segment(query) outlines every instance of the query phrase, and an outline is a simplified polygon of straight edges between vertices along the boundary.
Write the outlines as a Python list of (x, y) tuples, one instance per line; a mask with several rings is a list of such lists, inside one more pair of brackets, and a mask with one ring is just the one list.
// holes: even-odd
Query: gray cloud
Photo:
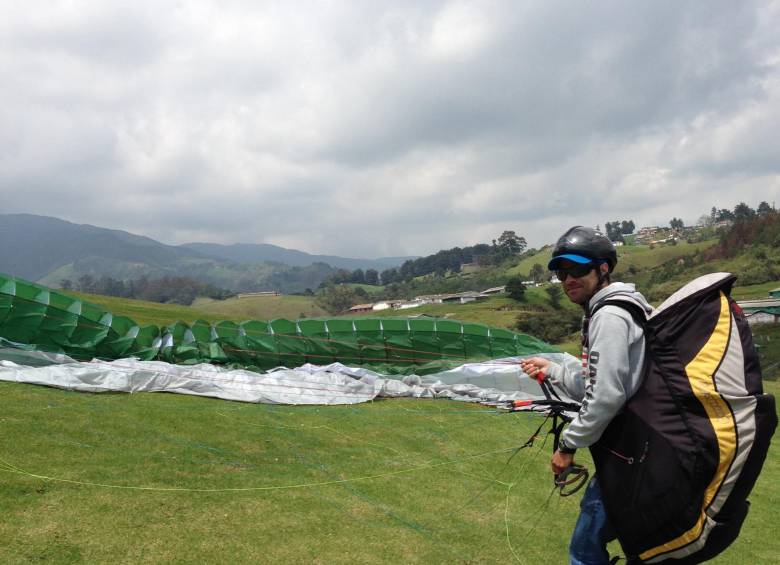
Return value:
[(666, 223), (674, 215), (691, 223), (712, 207), (780, 200), (780, 156), (774, 139), (780, 125), (780, 41), (776, 38), (780, 8), (773, 2), (603, 2), (590, 6), (559, 2), (448, 2), (443, 0), (409, 4), (394, 2), (289, 3), (279, 2), (83, 2), (0, 6), (0, 191), (6, 212), (28, 212), (132, 231), (165, 241), (269, 242), (319, 253), (364, 256), (431, 253), (441, 248), (487, 241), (512, 228), (537, 246), (553, 240), (567, 225), (631, 218), (638, 223)]

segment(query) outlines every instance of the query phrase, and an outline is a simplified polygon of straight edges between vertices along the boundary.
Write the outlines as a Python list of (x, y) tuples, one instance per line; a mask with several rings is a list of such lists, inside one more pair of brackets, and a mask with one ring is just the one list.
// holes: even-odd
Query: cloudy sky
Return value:
[(676, 215), (690, 225), (713, 206), (732, 209), (738, 202), (780, 201), (780, 2), (702, 0), (698, 2), (417, 1), (108, 1), (0, 1), (0, 213), (33, 213), (139, 233), (173, 245), (192, 241), (271, 243), (310, 252), (362, 257), (432, 253), (440, 249), (489, 241), (510, 228), (538, 247), (552, 241), (569, 225), (632, 219), (639, 225), (666, 224)]

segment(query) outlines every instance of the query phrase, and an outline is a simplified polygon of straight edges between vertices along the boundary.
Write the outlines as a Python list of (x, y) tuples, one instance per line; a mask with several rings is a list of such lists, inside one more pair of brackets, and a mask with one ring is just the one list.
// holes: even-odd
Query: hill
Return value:
[[(149, 238), (138, 236), (122, 231), (75, 224), (55, 218), (23, 214), (0, 215), (0, 239), (4, 242), (0, 249), (0, 271), (34, 281), (41, 281), (67, 266), (71, 267), (71, 274), (90, 272), (95, 275), (112, 274), (118, 278), (129, 278), (156, 273), (171, 273), (170, 266), (188, 262), (203, 262), (208, 261), (203, 255), (192, 251), (162, 244)], [(109, 265), (100, 265), (106, 261)]]
[(76, 224), (55, 218), (25, 214), (0, 214), (0, 272), (59, 288), (63, 280), (75, 281), (86, 275), (95, 278), (106, 277), (127, 281), (144, 277), (156, 279), (168, 276), (182, 276), (238, 292), (274, 290), (286, 293), (301, 292), (308, 288), (316, 288), (339, 267), (360, 268), (383, 268), (402, 263), (407, 258), (353, 259), (331, 256), (316, 256), (271, 245), (246, 245), (224, 246), (213, 244), (193, 244), (186, 246), (172, 246), (119, 230)]
[(317, 263), (324, 263), (332, 267), (354, 270), (359, 269), (370, 269), (381, 270), (396, 266), (415, 257), (392, 257), (373, 259), (365, 259), (347, 258), (329, 255), (314, 255), (269, 244), (251, 244), (241, 243), (229, 245), (224, 245), (209, 243), (188, 243), (181, 246), (186, 249), (190, 249), (200, 254), (240, 263), (256, 263), (271, 262), (282, 263), (286, 265), (303, 267)]

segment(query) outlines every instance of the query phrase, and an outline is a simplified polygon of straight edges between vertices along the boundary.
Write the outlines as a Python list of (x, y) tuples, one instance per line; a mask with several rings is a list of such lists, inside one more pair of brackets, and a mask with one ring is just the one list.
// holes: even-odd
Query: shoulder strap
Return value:
[(647, 324), (647, 315), (644, 309), (636, 303), (626, 300), (613, 299), (615, 300), (606, 300), (598, 304), (590, 313), (588, 317), (591, 318), (599, 310), (605, 306), (611, 305), (621, 308), (629, 313), (637, 324), (643, 327)]

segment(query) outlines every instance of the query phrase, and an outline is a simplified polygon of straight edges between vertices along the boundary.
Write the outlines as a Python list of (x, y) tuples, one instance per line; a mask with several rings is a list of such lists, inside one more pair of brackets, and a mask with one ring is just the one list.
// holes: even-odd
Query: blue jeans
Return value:
[(616, 538), (614, 530), (607, 517), (601, 495), (601, 490), (595, 476), (590, 482), (583, 496), (580, 506), (580, 514), (573, 533), (569, 549), (570, 565), (609, 565), (609, 555), (606, 549), (606, 544)]

